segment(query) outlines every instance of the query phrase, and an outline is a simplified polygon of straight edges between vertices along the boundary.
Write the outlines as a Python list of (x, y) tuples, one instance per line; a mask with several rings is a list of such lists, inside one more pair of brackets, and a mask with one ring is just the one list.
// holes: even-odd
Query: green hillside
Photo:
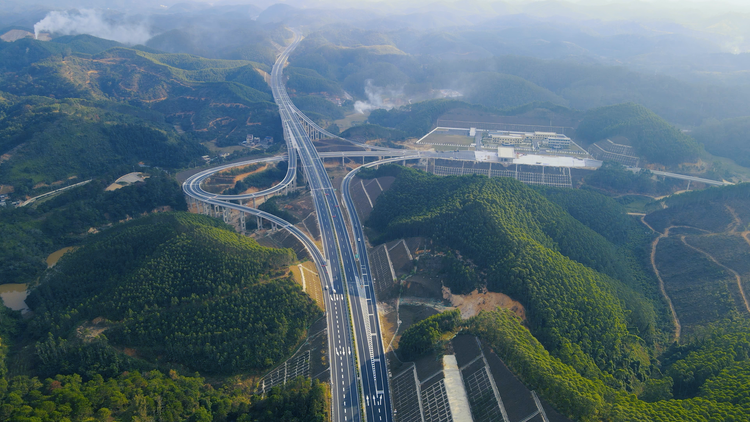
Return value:
[(201, 155), (206, 153), (206, 149), (193, 139), (182, 139), (165, 124), (152, 121), (159, 116), (130, 106), (104, 101), (90, 101), (74, 99), (62, 100), (31, 96), (21, 97), (6, 95), (0, 107), (0, 152), (9, 154), (9, 158), (0, 165), (0, 180), (15, 187), (18, 193), (29, 192), (39, 183), (49, 184), (76, 176), (80, 180), (108, 173), (111, 168), (124, 165), (132, 166), (142, 162), (150, 166), (173, 168), (184, 167)]
[[(475, 177), (439, 177), (403, 168), (390, 190), (379, 198), (367, 224), (382, 234), (380, 240), (412, 236), (428, 236), (443, 247), (457, 250), (476, 265), (488, 289), (507, 294), (524, 305), (530, 329), (539, 340), (557, 356), (577, 365), (577, 369), (597, 367), (627, 386), (651, 365), (642, 347), (660, 341), (657, 326), (666, 326), (654, 304), (652, 289), (643, 289), (649, 282), (638, 261), (607, 240), (611, 238), (620, 244), (627, 243), (633, 229), (631, 225), (609, 227), (592, 219), (584, 220), (591, 226), (603, 232), (606, 237), (589, 228), (535, 190), (512, 179)], [(634, 341), (636, 335), (646, 340)], [(622, 224), (609, 217), (614, 224)]]
[[(508, 54), (507, 50), (496, 53), (495, 57), (476, 60), (458, 60), (426, 61), (422, 70), (428, 82), (437, 87), (449, 87), (451, 82), (463, 77), (469, 79), (472, 74), (480, 72), (494, 72), (518, 77), (545, 89), (564, 99), (574, 109), (586, 110), (611, 105), (631, 102), (643, 105), (671, 123), (694, 126), (707, 119), (720, 119), (750, 115), (750, 107), (745, 99), (747, 95), (747, 86), (722, 86), (688, 83), (673, 77), (660, 74), (641, 73), (622, 66), (606, 66), (599, 64), (577, 62), (566, 58), (551, 60)], [(462, 90), (465, 85), (455, 85), (455, 89)]]
[(298, 96), (293, 98), (294, 103), (304, 114), (315, 114), (321, 116), (325, 121), (330, 122), (344, 118), (344, 114), (341, 108), (330, 101), (317, 96), (308, 95), (306, 96)]
[[(180, 23), (176, 15), (165, 15), (166, 22), (170, 29), (154, 36), (146, 42), (147, 47), (169, 53), (191, 54), (213, 59), (250, 60), (271, 66), (275, 60), (277, 46), (286, 44), (292, 37), (291, 31), (282, 24), (262, 24), (250, 18), (251, 14), (243, 10), (230, 12), (223, 15), (213, 15), (201, 16), (198, 24), (193, 17), (184, 16), (185, 20)], [(246, 4), (244, 7), (253, 7)]]
[(368, 122), (385, 127), (394, 128), (404, 132), (409, 136), (414, 137), (420, 137), (425, 135), (432, 129), (436, 122), (438, 117), (450, 110), (458, 108), (482, 109), (482, 106), (474, 106), (462, 101), (445, 99), (420, 102), (392, 110), (379, 109), (373, 110), (368, 117)]
[(115, 41), (100, 38), (86, 34), (82, 34), (78, 35), (74, 35), (57, 37), (50, 41), (51, 43), (65, 45), (63, 52), (71, 52), (87, 54), (97, 54), (114, 47), (122, 47), (122, 44)]
[(65, 38), (58, 43), (23, 40), (29, 52), (21, 54), (16, 43), (3, 43), (0, 47), (0, 56), (7, 55), (8, 60), (0, 60), (0, 90), (8, 93), (0, 93), (0, 154), (8, 154), (9, 159), (0, 164), (0, 174), (4, 183), (26, 191), (37, 184), (63, 181), (70, 177), (84, 178), (100, 174), (113, 165), (132, 165), (140, 162), (165, 168), (182, 168), (209, 152), (198, 143), (212, 142), (218, 146), (236, 145), (249, 136), (282, 138), (281, 123), (268, 86), (258, 70), (270, 70), (267, 66), (249, 61), (208, 59), (186, 54), (164, 54), (120, 47), (108, 41), (88, 36)]
[(44, 365), (60, 369), (79, 358), (75, 352), (69, 357), (64, 343), (54, 338), (68, 336), (78, 323), (100, 317), (112, 322), (105, 335), (114, 344), (138, 350), (139, 355), (151, 359), (158, 358), (204, 372), (228, 374), (266, 369), (290, 354), (304, 336), (306, 328), (322, 314), (314, 303), (286, 273), (285, 269), (295, 258), (291, 250), (265, 248), (208, 217), (178, 213), (152, 215), (114, 228), (85, 241), (82, 247), (64, 257), (27, 299), (27, 303), (37, 316), (30, 322), (29, 332), (39, 339), (38, 355)]
[(709, 122), (697, 128), (691, 135), (699, 142), (703, 144), (706, 150), (712, 154), (730, 158), (739, 164), (746, 167), (750, 167), (750, 117), (742, 117), (726, 120)]
[(233, 420), (245, 422), (257, 422), (271, 420), (300, 420), (318, 422), (329, 420), (328, 400), (330, 394), (323, 383), (297, 378), (282, 386), (273, 388), (266, 396), (255, 395), (246, 389), (235, 388), (216, 388), (204, 378), (197, 376), (182, 376), (172, 370), (168, 375), (155, 370), (147, 372), (130, 371), (111, 378), (96, 377), (85, 382), (79, 375), (60, 375), (43, 380), (22, 376), (14, 377), (8, 380), (2, 379), (4, 387), (0, 397), (0, 417), (7, 421), (39, 420), (43, 421), (64, 420), (76, 421), (103, 420), (108, 421), (161, 420), (184, 421), (220, 421)]
[(412, 86), (416, 87), (420, 83), (421, 67), (418, 60), (395, 47), (385, 34), (353, 29), (331, 29), (313, 33), (304, 39), (289, 59), (292, 66), (313, 71), (324, 80), (336, 84), (355, 97), (366, 98), (365, 88), (368, 79), (373, 86), (390, 89), (410, 91)]
[(461, 320), (459, 310), (444, 312), (430, 317), (410, 326), (402, 335), (398, 351), (409, 360), (427, 352), (443, 353), (447, 341), (459, 332), (467, 332), (477, 336), (492, 349), (524, 384), (548, 401), (561, 413), (576, 421), (735, 421), (746, 420), (750, 413), (745, 405), (750, 393), (747, 388), (750, 361), (748, 357), (748, 338), (750, 331), (747, 320), (739, 319), (725, 320), (713, 326), (711, 335), (680, 346), (673, 346), (662, 355), (657, 367), (641, 378), (632, 388), (620, 389), (597, 378), (595, 372), (586, 373), (558, 358), (540, 343), (519, 318), (509, 310), (499, 309), (492, 312), (484, 312), (467, 320)]
[(294, 92), (301, 93), (328, 93), (332, 95), (341, 95), (343, 92), (336, 82), (326, 79), (314, 70), (289, 66), (283, 70), (288, 79), (286, 86)]
[(468, 88), (465, 95), (469, 102), (480, 104), (490, 107), (501, 108), (515, 107), (534, 102), (548, 102), (558, 105), (568, 106), (568, 101), (552, 92), (529, 81), (516, 76), (492, 72), (472, 73), (470, 79), (466, 81)]
[(587, 186), (601, 189), (608, 192), (621, 193), (631, 193), (649, 195), (666, 195), (672, 193), (674, 186), (679, 185), (679, 181), (672, 179), (660, 180), (653, 177), (653, 173), (647, 169), (643, 168), (636, 173), (629, 170), (622, 164), (612, 161), (605, 161), (601, 167), (587, 175), (584, 180)]
[(573, 110), (548, 102), (532, 102), (516, 107), (498, 108), (475, 104), (471, 104), (461, 100), (451, 99), (436, 99), (418, 102), (390, 110), (380, 109), (373, 110), (368, 117), (368, 122), (377, 125), (397, 129), (404, 132), (411, 137), (422, 137), (435, 127), (438, 119), (445, 114), (454, 111), (459, 111), (470, 118), (476, 112), (497, 116), (522, 116), (528, 113), (556, 113), (578, 121), (580, 112)]
[[(659, 271), (665, 290), (673, 305), (676, 319), (680, 322), (682, 336), (689, 339), (709, 335), (714, 330), (713, 325), (725, 319), (739, 316), (746, 318), (750, 313), (750, 305), (746, 302), (750, 292), (750, 211), (750, 184), (743, 183), (735, 185), (689, 192), (665, 198), (658, 202), (659, 209), (645, 216), (644, 220), (652, 229), (660, 234), (659, 243), (653, 245), (654, 266)], [(694, 385), (687, 390), (692, 391), (698, 389)]]
[(676, 164), (697, 158), (700, 152), (700, 148), (694, 140), (677, 129), (643, 106), (631, 103), (627, 103), (589, 110), (586, 114), (576, 130), (577, 136), (585, 146), (607, 138), (621, 136), (627, 138), (630, 143), (639, 155), (649, 161), (669, 165)]
[(400, 141), (406, 138), (405, 134), (399, 130), (386, 128), (378, 125), (365, 124), (363, 125), (358, 125), (350, 128), (341, 133), (341, 137), (354, 140), (361, 142), (365, 142), (371, 140)]
[(121, 173), (104, 180), (100, 179), (66, 191), (49, 199), (20, 208), (8, 207), (0, 208), (0, 279), (9, 283), (21, 283), (35, 281), (46, 268), (46, 259), (49, 254), (61, 248), (78, 244), (90, 229), (97, 229), (112, 223), (151, 212), (160, 207), (166, 207), (180, 212), (187, 209), (180, 185), (159, 170), (152, 170), (145, 182), (128, 186), (112, 191), (104, 190)]
[[(718, 330), (715, 336), (685, 347), (675, 354), (678, 360), (667, 363), (662, 367), (663, 377), (654, 371), (651, 378), (645, 380), (639, 397), (614, 389), (598, 380), (583, 376), (573, 368), (550, 354), (521, 323), (516, 316), (505, 310), (483, 313), (468, 322), (469, 331), (486, 341), (515, 374), (531, 389), (535, 390), (564, 414), (578, 421), (708, 421), (741, 421), (750, 418), (750, 412), (744, 404), (748, 398), (746, 383), (749, 363), (743, 342), (749, 333), (746, 321), (728, 322), (724, 332)], [(701, 388), (700, 393), (686, 397), (677, 396), (680, 376), (688, 377)], [(675, 386), (675, 400), (672, 389), (673, 381)]]

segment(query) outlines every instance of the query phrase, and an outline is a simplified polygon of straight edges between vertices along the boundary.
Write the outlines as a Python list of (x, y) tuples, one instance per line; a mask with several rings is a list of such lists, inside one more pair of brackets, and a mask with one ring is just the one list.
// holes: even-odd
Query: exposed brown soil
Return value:
[(90, 341), (97, 337), (110, 327), (104, 318), (99, 317), (83, 324), (76, 329), (76, 336), (82, 340), (86, 342)]
[(495, 311), (498, 307), (512, 310), (523, 321), (525, 321), (525, 309), (519, 302), (515, 301), (505, 294), (485, 291), (480, 293), (477, 289), (467, 295), (453, 295), (448, 287), (443, 287), (443, 297), (450, 302), (452, 306), (458, 308), (461, 312), (462, 319), (467, 319), (477, 315), (483, 311)]

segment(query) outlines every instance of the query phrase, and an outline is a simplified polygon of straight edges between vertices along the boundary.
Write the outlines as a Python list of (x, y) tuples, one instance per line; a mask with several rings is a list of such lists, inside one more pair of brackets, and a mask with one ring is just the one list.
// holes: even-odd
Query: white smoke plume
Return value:
[(365, 93), (368, 99), (367, 101), (355, 101), (354, 108), (359, 114), (364, 114), (365, 111), (369, 111), (375, 109), (383, 109), (390, 110), (395, 106), (383, 98), (386, 96), (392, 98), (402, 95), (402, 91), (396, 91), (383, 89), (383, 88), (374, 86), (371, 79), (367, 79), (365, 85)]
[(132, 45), (145, 43), (151, 36), (149, 29), (144, 22), (139, 23), (125, 22), (116, 22), (104, 16), (102, 12), (91, 9), (83, 9), (72, 11), (51, 11), (40, 21), (34, 25), (35, 37), (41, 32), (46, 32), (64, 35), (89, 34), (101, 38), (117, 41), (124, 44)]

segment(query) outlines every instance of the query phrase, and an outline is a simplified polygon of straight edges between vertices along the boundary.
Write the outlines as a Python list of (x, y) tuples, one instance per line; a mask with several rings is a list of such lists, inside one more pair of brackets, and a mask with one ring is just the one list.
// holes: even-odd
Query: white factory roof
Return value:
[(513, 147), (505, 147), (502, 146), (498, 147), (498, 157), (501, 159), (510, 159), (515, 158), (515, 154), (514, 149)]
[(597, 160), (586, 159), (564, 156), (553, 156), (528, 154), (526, 155), (522, 155), (512, 161), (515, 164), (540, 165), (546, 166), (567, 167), (601, 167), (601, 161)]
[[(602, 161), (584, 158), (580, 158), (565, 156), (557, 156), (526, 154), (520, 154), (518, 157), (513, 159), (512, 163), (516, 164), (535, 165), (562, 167), (581, 167), (596, 168), (601, 167)], [(491, 151), (474, 151), (474, 157), (477, 162), (498, 162), (500, 158), (507, 158), (503, 155), (502, 157), (497, 152)], [(517, 155), (511, 146), (506, 148), (512, 152), (512, 158)]]

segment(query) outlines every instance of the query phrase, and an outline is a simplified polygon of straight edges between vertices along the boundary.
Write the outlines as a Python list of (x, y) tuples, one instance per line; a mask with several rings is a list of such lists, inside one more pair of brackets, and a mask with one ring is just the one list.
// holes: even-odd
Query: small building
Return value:
[(527, 143), (526, 138), (523, 133), (513, 132), (490, 132), (490, 138), (495, 142), (496, 142), (508, 145), (518, 145), (523, 143)]
[(497, 150), (498, 156), (498, 160), (501, 162), (512, 162), (516, 158), (514, 148), (505, 146), (499, 146)]
[(527, 134), (527, 136), (531, 137), (531, 140), (536, 141), (543, 141), (548, 138), (551, 137), (557, 136), (558, 134), (554, 132), (543, 132), (535, 131), (535, 132)]
[(248, 147), (254, 147), (259, 145), (260, 143), (260, 138), (258, 137), (253, 136), (252, 134), (248, 134), (243, 142), (241, 142), (241, 145)]
[(541, 141), (541, 144), (556, 149), (569, 148), (571, 143), (571, 139), (564, 135), (555, 134), (554, 136), (550, 136)]
[(260, 142), (260, 146), (265, 149), (269, 148), (273, 142), (273, 137), (267, 136)]
[(473, 137), (476, 136), (476, 129), (475, 127), (471, 127), (469, 131), (469, 136)]

